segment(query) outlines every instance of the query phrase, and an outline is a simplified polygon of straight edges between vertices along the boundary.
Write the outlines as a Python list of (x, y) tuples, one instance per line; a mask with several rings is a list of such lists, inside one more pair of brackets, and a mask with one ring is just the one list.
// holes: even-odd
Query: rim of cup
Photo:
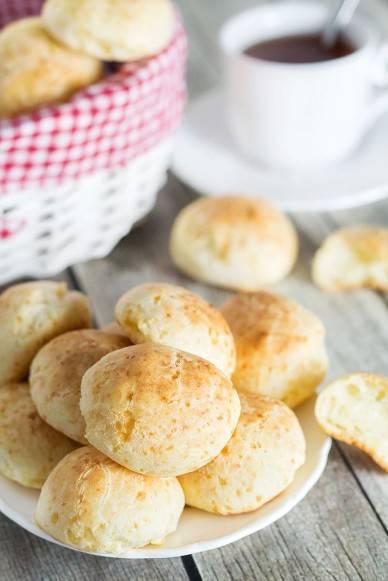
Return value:
[[(377, 48), (379, 35), (368, 17), (355, 15), (347, 29), (350, 40), (355, 45), (355, 49), (350, 54), (337, 58), (325, 61), (301, 63), (292, 63), (272, 61), (250, 56), (244, 53), (247, 48), (258, 42), (289, 35), (294, 35), (320, 31), (328, 13), (327, 5), (304, 0), (300, 1), (293, 0), (280, 3), (262, 5), (250, 8), (229, 18), (221, 27), (218, 34), (218, 47), (225, 56), (237, 56), (247, 62), (274, 67), (296, 68), (305, 67), (316, 68), (336, 66), (340, 63), (348, 63), (358, 58), (371, 50)], [(284, 31), (276, 34), (276, 27), (282, 27), (282, 20), (278, 16), (282, 12), (284, 20), (287, 13), (294, 25), (290, 24), (288, 33)], [(258, 15), (268, 22), (261, 28), (257, 27), (259, 34), (252, 27)], [(245, 28), (249, 33), (244, 37), (238, 32)], [(297, 24), (298, 12), (301, 17), (301, 24)], [(306, 20), (310, 18), (313, 22), (310, 26)]]

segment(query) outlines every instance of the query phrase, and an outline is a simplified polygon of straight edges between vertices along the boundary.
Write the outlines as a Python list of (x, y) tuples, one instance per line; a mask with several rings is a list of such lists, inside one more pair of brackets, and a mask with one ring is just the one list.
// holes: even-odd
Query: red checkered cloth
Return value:
[[(154, 57), (133, 63), (124, 64), (117, 72), (106, 77), (101, 83), (94, 85), (79, 93), (67, 103), (43, 108), (36, 112), (6, 120), (0, 120), (0, 194), (24, 188), (36, 187), (58, 181), (73, 180), (88, 174), (125, 166), (133, 159), (143, 154), (173, 132), (179, 124), (186, 100), (185, 67), (187, 46), (185, 34), (181, 24), (178, 20), (175, 35), (168, 47)], [(0, 0), (0, 26), (17, 18), (38, 12), (41, 6), (41, 0)]]

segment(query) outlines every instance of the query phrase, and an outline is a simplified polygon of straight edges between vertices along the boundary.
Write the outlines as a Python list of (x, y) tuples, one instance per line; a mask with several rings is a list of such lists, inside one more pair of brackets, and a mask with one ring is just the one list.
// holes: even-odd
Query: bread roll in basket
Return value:
[[(42, 277), (54, 274), (71, 264), (106, 255), (137, 221), (147, 214), (153, 206), (158, 191), (164, 182), (170, 159), (174, 134), (182, 115), (186, 98), (185, 83), (186, 40), (182, 25), (178, 17), (174, 36), (166, 48), (152, 57), (118, 66), (100, 82), (79, 92), (68, 102), (45, 107), (24, 115), (0, 120), (0, 284), (24, 275)], [(39, 13), (43, 0), (1, 0), (0, 5), (0, 28), (14, 20)]]

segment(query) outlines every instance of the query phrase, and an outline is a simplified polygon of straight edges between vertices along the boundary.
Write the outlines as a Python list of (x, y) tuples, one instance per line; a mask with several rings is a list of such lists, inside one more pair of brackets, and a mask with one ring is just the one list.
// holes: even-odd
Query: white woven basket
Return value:
[[(172, 138), (169, 138), (131, 162), (128, 167), (102, 172), (84, 177), (75, 181), (43, 188), (39, 193), (35, 190), (12, 193), (0, 198), (0, 216), (3, 216), (2, 225), (3, 238), (0, 242), (0, 284), (22, 276), (46, 277), (54, 274), (72, 264), (107, 255), (122, 237), (127, 234), (134, 224), (148, 213), (154, 205), (157, 193), (164, 182), (172, 151)], [(7, 237), (7, 230), (13, 235)]]
[[(134, 224), (149, 212), (164, 181), (171, 157), (173, 137), (182, 115), (186, 96), (185, 80), (186, 36), (180, 19), (177, 13), (176, 30), (168, 46), (152, 57), (135, 62), (125, 63), (115, 68), (98, 83), (78, 93), (66, 103), (44, 107), (34, 112), (9, 119), (0, 119), (0, 284), (25, 276), (44, 277), (52, 275), (72, 264), (106, 255)], [(15, 19), (39, 13), (43, 0), (0, 0), (0, 28)]]

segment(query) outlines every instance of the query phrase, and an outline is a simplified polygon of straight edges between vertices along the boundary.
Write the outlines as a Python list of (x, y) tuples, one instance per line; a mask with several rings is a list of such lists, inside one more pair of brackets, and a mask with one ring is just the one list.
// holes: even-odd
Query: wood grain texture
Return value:
[[(149, 560), (128, 560), (100, 558), (84, 554), (67, 549), (40, 539), (29, 533), (0, 513), (0, 581), (65, 581), (69, 580), (80, 581), (102, 581), (106, 580), (119, 581), (129, 580), (144, 581), (165, 581), (173, 570), (173, 579), (179, 581), (185, 581), (189, 579), (181, 559)], [(68, 283), (69, 287), (74, 287), (74, 276), (71, 271), (67, 271), (50, 278), (54, 280), (62, 280)], [(0, 287), (0, 292), (10, 286)], [(20, 280), (11, 284), (26, 281)]]
[(207, 581), (215, 579), (225, 580), (250, 579), (278, 581), (292, 581), (317, 580), (327, 581), (340, 580), (379, 580), (386, 579), (388, 563), (388, 540), (382, 533), (382, 527), (376, 520), (374, 513), (360, 490), (355, 488), (352, 476), (347, 472), (337, 451), (333, 450), (329, 464), (319, 483), (295, 509), (276, 523), (260, 532), (230, 546), (205, 554), (194, 556), (203, 578)]
[[(367, 207), (317, 216), (304, 215), (294, 216), (294, 220), (299, 230), (302, 242), (300, 259), (293, 275), (278, 287), (279, 291), (298, 298), (303, 304), (317, 313), (325, 323), (330, 360), (329, 374), (326, 382), (343, 374), (359, 370), (388, 375), (388, 360), (387, 356), (388, 344), (388, 304), (386, 295), (365, 290), (348, 293), (323, 293), (313, 285), (310, 276), (310, 268), (312, 257), (318, 246), (329, 232), (338, 227), (359, 223), (378, 224), (388, 226), (388, 203), (384, 201)], [(388, 530), (388, 476), (381, 470), (362, 452), (341, 443), (341, 450), (356, 478), (362, 487)]]
[[(353, 369), (363, 369), (388, 374), (388, 360), (386, 356), (388, 341), (387, 329), (388, 315), (384, 308), (388, 303), (388, 297), (367, 291), (353, 293), (349, 301), (349, 295), (333, 296), (323, 295), (312, 286), (310, 279), (310, 265), (312, 256), (320, 242), (335, 228), (352, 224), (369, 224), (388, 225), (388, 202), (382, 202), (362, 208), (318, 215), (305, 214), (294, 217), (302, 238), (301, 259), (293, 276), (277, 289), (298, 299), (317, 312), (324, 320), (328, 329), (328, 340), (331, 357), (330, 378)], [(225, 20), (240, 11), (260, 3), (256, 0), (245, 0), (238, 2), (231, 0), (209, 2), (202, 0), (192, 3), (181, 0), (182, 5), (189, 4), (192, 36), (191, 45), (196, 47), (197, 52), (206, 51), (207, 69), (213, 72), (207, 76), (207, 84), (211, 86), (215, 75), (220, 79), (220, 64), (217, 46), (217, 32)], [(387, 476), (377, 469), (373, 463), (365, 454), (345, 445), (341, 445), (342, 451), (355, 475), (366, 491), (378, 514), (388, 529), (388, 489)], [(381, 0), (371, 0), (360, 5), (359, 10), (371, 18), (384, 35), (388, 35), (388, 2)], [(203, 90), (195, 82), (195, 77), (191, 77), (189, 68), (190, 92), (194, 96)], [(333, 6), (334, 0), (327, 3)]]
[[(319, 482), (306, 499), (280, 521), (270, 527), (235, 544), (207, 553), (196, 555), (194, 559), (203, 579), (283, 581), (315, 580), (340, 581), (349, 580), (388, 581), (388, 476), (378, 469), (368, 457), (354, 448), (340, 444), (333, 447), (327, 469)], [(310, 281), (310, 263), (316, 248), (328, 233), (338, 226), (355, 223), (388, 224), (388, 203), (384, 202), (360, 209), (315, 215), (299, 214), (292, 216), (298, 228), (301, 242), (301, 253), (296, 269), (288, 279), (273, 289), (295, 299), (319, 315), (325, 323), (331, 364), (329, 379), (350, 371), (362, 369), (388, 374), (388, 301), (386, 296), (368, 291), (340, 294), (321, 293)], [(90, 295), (98, 324), (111, 322), (116, 299), (128, 288), (139, 283), (153, 280), (166, 281), (186, 286), (219, 306), (230, 293), (196, 283), (178, 273), (170, 261), (167, 248), (170, 227), (176, 212), (193, 198), (193, 193), (172, 177), (160, 195), (156, 208), (147, 221), (123, 240), (108, 258), (77, 266), (73, 271), (78, 285)], [(126, 561), (98, 558), (77, 553), (42, 541), (27, 533), (0, 515), (0, 581), (32, 580), (63, 581), (70, 579), (95, 580), (103, 579), (148, 581), (163, 579), (188, 579), (182, 559), (142, 561)], [(225, 18), (249, 6), (258, 4), (258, 0), (178, 0), (190, 37), (189, 82), (190, 94), (194, 96), (220, 82), (220, 69), (215, 33)], [(379, 15), (380, 25), (388, 27), (387, 6), (377, 0), (370, 0), (369, 9)], [(190, 570), (190, 560), (185, 560), (186, 565)]]
[[(363, 453), (343, 447), (332, 452), (328, 468), (318, 485), (302, 503), (278, 523), (234, 545), (193, 557), (205, 579), (226, 577), (232, 579), (306, 579), (313, 571), (316, 579), (384, 579), (383, 573), (387, 566), (388, 540), (385, 528), (387, 504), (386, 493), (388, 479)], [(293, 216), (301, 235), (301, 256), (294, 273), (274, 290), (296, 299), (315, 312), (324, 320), (328, 331), (328, 344), (331, 361), (330, 378), (354, 369), (365, 368), (388, 373), (388, 362), (386, 358), (388, 314), (386, 305), (379, 295), (367, 291), (348, 295), (323, 293), (312, 284), (310, 277), (310, 262), (316, 247), (332, 226), (332, 218), (325, 216)], [(172, 177), (165, 189), (160, 195), (157, 206), (148, 221), (134, 231), (118, 246), (107, 260), (94, 261), (76, 268), (77, 278), (91, 296), (101, 324), (112, 320), (115, 301), (130, 287), (144, 281), (161, 280), (183, 285), (200, 294), (216, 305), (220, 305), (230, 293), (191, 281), (176, 271), (168, 256), (169, 231), (176, 212), (193, 198), (193, 194)]]
[(169, 578), (179, 581), (187, 581), (188, 577), (180, 559), (152, 560), (135, 560), (131, 561), (91, 556), (55, 545), (35, 537), (10, 521), (4, 516), (0, 514), (0, 581), (102, 581), (106, 580), (119, 581), (129, 580), (144, 581), (164, 581)]
[[(327, 471), (317, 487), (301, 505), (279, 523), (233, 546), (201, 555), (196, 555), (195, 560), (204, 578), (258, 579), (358, 579), (384, 579), (386, 574), (388, 499), (388, 476), (382, 473), (364, 453), (341, 444), (334, 449)], [(343, 295), (327, 295), (315, 288), (310, 280), (310, 265), (313, 254), (324, 237), (336, 227), (357, 222), (388, 224), (388, 203), (382, 203), (365, 208), (332, 214), (293, 216), (301, 236), (301, 256), (295, 271), (289, 279), (274, 289), (298, 300), (317, 313), (326, 323), (331, 364), (329, 379), (356, 368), (388, 373), (387, 338), (388, 313), (386, 297), (367, 291)], [(223, 301), (227, 293), (199, 285), (176, 272), (169, 261), (167, 250), (169, 228), (175, 213), (192, 198), (190, 191), (172, 178), (160, 196), (158, 206), (148, 223), (133, 233), (119, 246), (110, 259), (78, 268), (79, 279), (94, 294), (95, 305), (103, 323), (111, 319), (115, 301), (129, 286), (148, 280), (167, 280), (187, 286), (217, 305)], [(193, 3), (181, 0), (180, 5), (189, 27), (191, 54), (188, 73), (190, 94), (194, 96), (218, 83), (220, 70), (215, 33), (226, 17), (256, 2), (219, 1), (210, 3), (203, 0)], [(373, 543), (369, 545), (369, 533), (372, 529)], [(382, 550), (372, 552), (375, 542)], [(107, 293), (108, 280), (115, 280)]]

